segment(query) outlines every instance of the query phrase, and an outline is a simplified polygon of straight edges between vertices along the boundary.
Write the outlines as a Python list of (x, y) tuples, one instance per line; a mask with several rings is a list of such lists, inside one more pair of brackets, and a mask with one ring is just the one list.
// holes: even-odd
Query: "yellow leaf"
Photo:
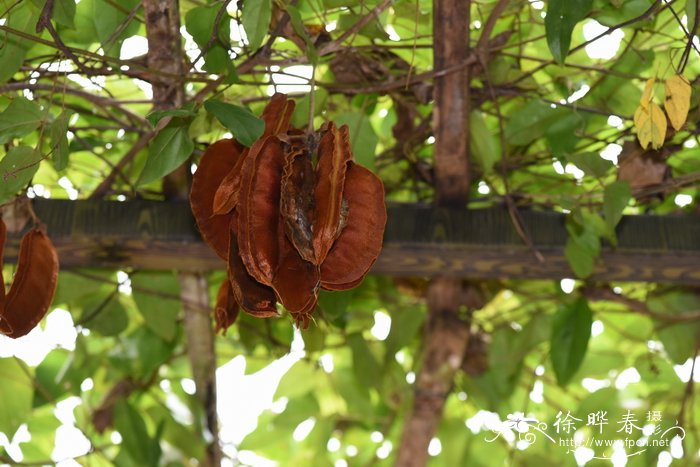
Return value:
[(682, 75), (676, 75), (666, 80), (665, 85), (665, 100), (664, 107), (674, 129), (679, 130), (686, 121), (690, 105), (691, 87), (688, 81)]
[(640, 102), (640, 104), (643, 108), (647, 108), (649, 103), (651, 102), (652, 96), (653, 86), (655, 81), (653, 78), (647, 80), (645, 86)]
[(640, 105), (635, 112), (634, 119), (634, 124), (638, 139), (642, 147), (646, 149), (651, 142), (652, 149), (657, 149), (663, 145), (665, 138), (667, 126), (666, 116), (658, 105), (649, 101), (647, 106)]

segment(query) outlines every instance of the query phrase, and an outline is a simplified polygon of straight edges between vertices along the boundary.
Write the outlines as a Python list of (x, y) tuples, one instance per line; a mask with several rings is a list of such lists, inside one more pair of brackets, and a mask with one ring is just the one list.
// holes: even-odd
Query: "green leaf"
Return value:
[(32, 401), (34, 393), (33, 377), (31, 369), (13, 357), (0, 359), (0, 381), (2, 381), (0, 388), (0, 429), (10, 440), (19, 426), (27, 420), (31, 413), (32, 409)]
[[(124, 39), (137, 33), (140, 25), (134, 18), (129, 18), (128, 14), (139, 2), (139, 0), (121, 0), (117, 3), (107, 0), (91, 0), (87, 6), (89, 9), (88, 14), (94, 25), (97, 38), (102, 45), (106, 53), (111, 56), (118, 56)], [(87, 4), (87, 0), (82, 0), (78, 6), (79, 10), (83, 2)]]
[(213, 46), (204, 56), (205, 61), (203, 69), (211, 73), (223, 74), (224, 72), (227, 76), (226, 83), (229, 84), (238, 82), (238, 77), (233, 63), (226, 50), (219, 46)]
[[(656, 323), (656, 333), (663, 345), (667, 355), (675, 364), (682, 364), (695, 353), (695, 348), (700, 329), (700, 323), (693, 321), (674, 323), (659, 319)], [(685, 313), (693, 313), (700, 309), (700, 297), (694, 292), (681, 289), (660, 289), (649, 295), (647, 303), (650, 310), (661, 315), (681, 315)]]
[(604, 214), (608, 229), (614, 238), (615, 228), (622, 217), (622, 213), (632, 196), (630, 187), (628, 183), (624, 181), (617, 181), (605, 187), (604, 194)]
[(37, 129), (42, 123), (44, 119), (44, 114), (38, 104), (23, 97), (19, 97), (12, 100), (8, 107), (0, 114), (0, 144), (3, 144), (13, 138), (23, 136)]
[(600, 237), (604, 232), (598, 231), (604, 228), (601, 221), (595, 215), (585, 214), (578, 211), (574, 211), (567, 221), (566, 226), (569, 233), (564, 252), (567, 260), (570, 266), (577, 277), (582, 278), (588, 277), (593, 271), (596, 259), (600, 252)]
[(585, 152), (587, 153), (569, 154), (565, 156), (567, 160), (575, 165), (586, 174), (598, 178), (604, 177), (614, 165), (611, 161), (603, 158), (597, 153), (593, 152)]
[(61, 349), (53, 349), (35, 369), (35, 378), (39, 389), (35, 392), (33, 406), (36, 407), (60, 400), (65, 393), (78, 391), (80, 382), (75, 385), (73, 381), (66, 380), (64, 378), (72, 362), (72, 355), (68, 351)]
[[(365, 25), (359, 30), (359, 34), (370, 39), (385, 40), (389, 39), (389, 36), (382, 26), (379, 21), (375, 19), (376, 20), (371, 21)], [(352, 13), (344, 13), (338, 19), (337, 26), (339, 30), (344, 31), (354, 26), (359, 21), (363, 19), (364, 15)]]
[[(687, 31), (694, 31), (695, 24), (698, 13), (698, 9), (697, 0), (686, 0)], [(637, 2), (641, 2), (643, 0), (637, 0)]]
[[(216, 19), (222, 7), (219, 3), (206, 6), (195, 7), (188, 11), (185, 17), (185, 25), (188, 32), (200, 48), (205, 47), (209, 42), (216, 27), (215, 24)], [(218, 25), (218, 33), (214, 41), (226, 45), (230, 44), (230, 24), (231, 18), (227, 12), (223, 12)]]
[(378, 387), (382, 378), (382, 373), (381, 368), (376, 358), (370, 349), (367, 343), (359, 332), (348, 335), (347, 342), (352, 352), (353, 360), (353, 371), (358, 383), (364, 387)]
[(294, 364), (280, 380), (275, 396), (277, 398), (282, 397), (286, 397), (290, 399), (296, 398), (304, 395), (316, 387), (318, 383), (319, 370), (312, 364), (304, 360), (300, 360)]
[(579, 237), (570, 237), (567, 240), (564, 251), (566, 259), (575, 275), (580, 278), (586, 278), (593, 272), (595, 261), (597, 256), (589, 246), (587, 242)]
[(391, 315), (391, 326), (389, 334), (385, 342), (387, 359), (393, 358), (396, 353), (411, 342), (417, 336), (418, 332), (426, 317), (424, 311), (419, 307), (409, 306), (397, 307), (392, 310)]
[(197, 435), (197, 427), (193, 423), (186, 426), (175, 420), (171, 412), (163, 405), (154, 405), (147, 408), (150, 418), (163, 424), (163, 434), (162, 439), (177, 449), (191, 458), (198, 459), (204, 458), (205, 454), (205, 442), (203, 437)]
[(38, 169), (41, 158), (40, 154), (29, 146), (15, 146), (10, 150), (0, 162), (0, 204), (1, 204), (12, 198), (18, 191), (24, 189), (31, 180)]
[[(0, 84), (8, 81), (20, 68), (27, 52), (36, 44), (36, 42), (6, 31), (1, 31), (2, 39), (0, 39)], [(3, 13), (9, 12), (5, 26), (29, 34), (35, 34), (35, 29), (39, 14), (39, 10), (32, 2), (25, 1), (17, 3), (13, 2), (0, 3), (0, 8), (3, 8)]]
[[(167, 341), (172, 341), (176, 334), (178, 326), (177, 318), (180, 312), (180, 306), (178, 298), (180, 287), (177, 279), (172, 272), (140, 272), (131, 276), (132, 296), (147, 326), (156, 334)], [(175, 298), (166, 298), (171, 295)]]
[(174, 119), (164, 128), (160, 131), (150, 144), (148, 158), (139, 179), (138, 185), (144, 185), (159, 179), (170, 173), (180, 166), (191, 154), (194, 149), (194, 143), (188, 132), (189, 122), (183, 122), (178, 119)]
[(559, 108), (554, 108), (549, 104), (536, 100), (531, 100), (523, 106), (513, 111), (507, 121), (505, 128), (505, 136), (508, 143), (517, 146), (521, 146), (529, 144), (544, 135), (548, 128), (555, 122), (561, 118), (563, 109)]
[(577, 23), (586, 17), (590, 10), (592, 5), (592, 0), (549, 0), (547, 12), (545, 19), (545, 27), (548, 46), (553, 57), (558, 63), (563, 63), (569, 51), (570, 43), (573, 30)]
[(309, 59), (309, 63), (315, 66), (318, 62), (318, 55), (314, 43), (307, 32), (306, 28), (304, 26), (299, 9), (292, 5), (287, 5), (286, 9), (290, 19), (293, 28), (296, 34), (303, 38), (306, 48), (306, 54)]
[(320, 307), (333, 325), (340, 328), (344, 328), (347, 322), (347, 311), (348, 307), (352, 301), (355, 292), (354, 289), (343, 291), (331, 291), (321, 290), (319, 293), (319, 298), (318, 302)]
[(375, 158), (375, 152), (378, 142), (378, 138), (371, 125), (368, 116), (360, 112), (348, 112), (339, 114), (335, 117), (334, 121), (339, 127), (346, 123), (349, 127), (350, 141), (354, 158), (360, 164), (371, 170), (374, 170)]
[(359, 383), (356, 376), (350, 369), (345, 367), (341, 368), (337, 368), (333, 371), (332, 376), (334, 382), (333, 385), (346, 404), (348, 413), (362, 418), (365, 423), (370, 423), (375, 414), (371, 400), (368, 386), (364, 386)]
[(114, 336), (118, 335), (126, 329), (128, 325), (128, 316), (126, 310), (119, 299), (118, 294), (115, 293), (105, 296), (101, 294), (97, 294), (87, 300), (79, 322), (86, 327), (104, 336)]
[(581, 114), (564, 107), (558, 107), (554, 113), (557, 117), (548, 126), (544, 133), (552, 153), (556, 157), (560, 157), (569, 154), (574, 151), (580, 139), (580, 136), (585, 128), (586, 123)]
[(150, 378), (156, 369), (170, 358), (175, 342), (167, 342), (154, 333), (147, 326), (141, 326), (125, 337), (120, 338), (119, 345), (113, 347), (109, 354), (110, 363), (123, 372), (128, 374), (132, 378)]
[(268, 31), (271, 19), (271, 15), (272, 9), (270, 0), (246, 0), (243, 5), (242, 18), (242, 24), (245, 30), (248, 40), (249, 45), (252, 50), (257, 50), (262, 44), (262, 42)]
[(209, 100), (204, 103), (205, 109), (219, 120), (225, 127), (231, 131), (235, 139), (242, 144), (249, 147), (264, 133), (264, 122), (258, 118), (249, 110), (243, 107), (214, 100)]
[(674, 323), (676, 324), (663, 323), (658, 326), (656, 333), (659, 339), (662, 343), (665, 351), (669, 358), (676, 364), (683, 364), (694, 355), (698, 333), (700, 330), (700, 324), (692, 323)]
[(33, 411), (30, 417), (25, 421), (28, 431), (31, 435), (31, 441), (20, 445), (23, 457), (22, 462), (34, 465), (45, 464), (47, 459), (51, 459), (51, 454), (55, 447), (56, 431), (62, 424), (54, 414), (55, 407), (47, 405)]
[(198, 115), (190, 109), (181, 108), (179, 109), (157, 110), (152, 112), (148, 114), (146, 118), (154, 128), (160, 120), (166, 117), (174, 117), (185, 120), (192, 119)]
[(489, 399), (495, 395), (493, 402), (500, 403), (497, 399), (506, 400), (512, 395), (517, 386), (526, 356), (531, 351), (539, 344), (547, 340), (551, 326), (548, 315), (536, 314), (519, 332), (508, 326), (501, 326), (492, 333), (488, 354), (489, 368), (483, 382), (491, 387), (493, 394), (488, 394)]
[(561, 306), (553, 318), (550, 345), (550, 359), (559, 385), (564, 386), (569, 382), (583, 361), (586, 353), (591, 333), (592, 319), (592, 312), (584, 298), (579, 298), (572, 303)]
[(488, 174), (492, 172), (493, 166), (500, 158), (500, 152), (499, 145), (494, 134), (487, 126), (483, 113), (478, 111), (471, 111), (469, 119), (470, 149), (472, 155), (481, 168), (484, 174)]
[[(308, 124), (309, 118), (309, 110), (311, 93), (307, 93), (305, 96), (297, 100), (295, 110), (292, 116), (291, 122), (292, 126), (300, 128), (304, 127)], [(314, 116), (321, 115), (324, 110), (329, 94), (324, 88), (318, 88), (314, 89)]]
[(310, 326), (303, 334), (304, 348), (307, 353), (312, 354), (324, 350), (325, 339), (328, 333), (326, 329), (322, 329), (318, 322)]
[[(637, 18), (650, 8), (654, 0), (596, 0), (591, 13), (593, 19), (605, 26), (612, 27), (624, 22), (632, 18)], [(635, 21), (625, 27), (637, 29), (647, 27), (653, 22), (654, 14), (642, 21)], [(688, 12), (688, 28), (692, 30), (692, 20), (695, 11), (694, 9), (692, 15)], [(696, 0), (686, 0), (686, 11), (694, 5)]]
[[(217, 26), (215, 22), (223, 6), (219, 2), (212, 5), (193, 8), (186, 14), (185, 21), (187, 30), (201, 49), (210, 46), (204, 57), (205, 63), (203, 68), (210, 73), (221, 73), (226, 71), (228, 75), (235, 74), (235, 69), (226, 50), (230, 45), (230, 28), (231, 18), (229, 14), (224, 11)], [(218, 33), (214, 41), (210, 43), (215, 29)]]
[(132, 461), (139, 465), (157, 465), (161, 455), (161, 450), (158, 441), (149, 435), (142, 415), (125, 400), (119, 399), (114, 406), (114, 424), (115, 428), (121, 435), (122, 439), (121, 448), (121, 452), (125, 452)]
[(70, 152), (68, 139), (67, 138), (68, 124), (72, 114), (68, 111), (64, 111), (51, 123), (49, 131), (50, 135), (52, 155), (52, 158), (56, 171), (64, 170), (68, 165)]
[(591, 105), (600, 110), (605, 110), (618, 115), (633, 115), (641, 99), (642, 91), (639, 85), (623, 76), (631, 74), (641, 75), (655, 63), (655, 54), (653, 50), (631, 48), (626, 50), (611, 68), (614, 73), (606, 75), (580, 102), (584, 105)]
[(74, 19), (76, 12), (76, 4), (75, 0), (56, 0), (54, 4), (52, 15), (53, 19), (60, 25), (70, 28), (74, 28)]

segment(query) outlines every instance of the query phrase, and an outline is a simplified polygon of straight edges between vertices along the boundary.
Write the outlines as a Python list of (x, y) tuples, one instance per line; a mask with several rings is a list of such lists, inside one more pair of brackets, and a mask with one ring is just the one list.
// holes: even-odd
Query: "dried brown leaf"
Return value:
[(619, 157), (618, 180), (627, 181), (632, 189), (637, 189), (661, 184), (668, 176), (670, 170), (666, 162), (662, 151), (645, 150), (635, 141), (626, 141), (623, 146), (623, 150)]

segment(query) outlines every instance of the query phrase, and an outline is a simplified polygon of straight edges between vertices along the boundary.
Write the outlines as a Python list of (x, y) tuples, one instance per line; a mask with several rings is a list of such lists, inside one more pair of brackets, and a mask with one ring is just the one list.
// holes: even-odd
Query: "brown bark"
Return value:
[[(468, 122), (469, 80), (469, 66), (467, 68), (436, 78), (434, 84), (433, 130), (435, 138), (434, 150), (435, 158), (436, 203), (443, 206), (463, 207), (468, 197), (470, 177), (468, 154), (469, 142)], [(434, 70), (441, 70), (456, 66), (467, 61), (470, 57), (469, 40), (469, 0), (433, 0), (433, 36)]]
[(206, 429), (211, 437), (207, 447), (207, 455), (204, 465), (210, 467), (219, 466), (221, 461), (221, 452), (219, 442), (217, 409), (216, 374), (216, 359), (214, 349), (214, 335), (211, 317), (207, 281), (202, 275), (189, 273), (181, 273), (179, 278), (181, 287), (181, 299), (184, 310), (184, 325), (187, 342), (187, 350), (193, 377), (196, 384), (196, 396), (204, 411)]
[(441, 418), (445, 401), (452, 387), (454, 376), (461, 366), (469, 335), (468, 324), (460, 318), (457, 313), (462, 293), (462, 285), (460, 279), (448, 278), (434, 279), (428, 287), (427, 296), (429, 314), (424, 333), (424, 344), (422, 365), (418, 372), (415, 384), (415, 393), (412, 410), (405, 424), (401, 442), (395, 464), (402, 467), (424, 466), (427, 461), (429, 443), (434, 436)]
[[(210, 436), (203, 465), (210, 467), (219, 466), (221, 461), (216, 406), (216, 360), (214, 350), (214, 333), (211, 318), (209, 314), (209, 299), (206, 279), (199, 274), (181, 273), (179, 277), (181, 288), (181, 298), (185, 315), (184, 323), (188, 347), (188, 355), (198, 398), (205, 415), (206, 430)], [(180, 31), (180, 17), (178, 0), (143, 0), (148, 44), (147, 64), (150, 69), (158, 70), (163, 73), (152, 77), (151, 82), (155, 109), (166, 109), (181, 107), (185, 101), (185, 92), (183, 82), (185, 70)], [(166, 199), (187, 199), (191, 179), (188, 162), (163, 179), (163, 189)]]
[[(179, 6), (178, 0), (143, 0), (145, 15), (146, 29), (148, 45), (147, 62), (148, 68), (159, 71), (159, 75), (152, 75), (150, 81), (152, 86), (154, 109), (167, 109), (181, 107), (185, 102), (184, 77), (185, 69), (181, 42)], [(187, 199), (191, 177), (188, 164), (184, 164), (166, 177), (163, 182), (163, 189), (167, 199)]]
[[(415, 384), (415, 393), (411, 411), (407, 417), (396, 459), (396, 466), (406, 467), (423, 466), (427, 463), (429, 443), (434, 436), (442, 416), (445, 401), (452, 387), (455, 374), (461, 366), (469, 336), (469, 324), (458, 315), (462, 293), (462, 285), (460, 279), (446, 278), (435, 278), (428, 287), (427, 295), (428, 317), (424, 333), (424, 344), (422, 360)], [(435, 78), (433, 118), (436, 202), (439, 206), (462, 207), (466, 204), (469, 192), (469, 142), (468, 138), (469, 86), (469, 68)], [(433, 16), (434, 68), (439, 71), (465, 62), (469, 56), (469, 0), (433, 0)]]

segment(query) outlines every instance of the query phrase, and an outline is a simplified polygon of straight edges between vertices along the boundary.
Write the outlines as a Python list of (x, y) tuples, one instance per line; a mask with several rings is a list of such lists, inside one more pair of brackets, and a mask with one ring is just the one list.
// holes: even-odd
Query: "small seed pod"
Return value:
[(16, 338), (26, 335), (38, 324), (45, 315), (53, 299), (57, 283), (59, 265), (57, 253), (52, 243), (42, 227), (36, 227), (25, 234), (21, 242), (17, 269), (9, 291), (6, 296), (2, 279), (2, 256), (6, 233), (5, 224), (0, 219), (0, 290), (0, 332), (12, 338)]

